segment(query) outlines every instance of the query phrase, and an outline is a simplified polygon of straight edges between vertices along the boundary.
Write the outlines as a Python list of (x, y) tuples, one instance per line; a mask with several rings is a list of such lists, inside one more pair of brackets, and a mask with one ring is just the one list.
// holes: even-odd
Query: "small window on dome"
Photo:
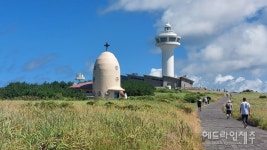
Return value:
[(115, 80), (118, 81), (119, 81), (119, 77), (116, 77)]
[(115, 66), (115, 70), (118, 70), (118, 66)]

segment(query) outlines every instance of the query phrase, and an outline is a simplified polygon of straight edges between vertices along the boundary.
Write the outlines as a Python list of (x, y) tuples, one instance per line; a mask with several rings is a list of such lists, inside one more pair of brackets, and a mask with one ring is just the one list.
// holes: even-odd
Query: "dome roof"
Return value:
[(114, 64), (118, 64), (118, 62), (115, 56), (111, 52), (105, 51), (106, 52), (102, 52), (99, 57), (98, 56), (96, 63), (97, 61), (99, 65), (106, 64), (106, 63), (111, 64), (109, 63)]

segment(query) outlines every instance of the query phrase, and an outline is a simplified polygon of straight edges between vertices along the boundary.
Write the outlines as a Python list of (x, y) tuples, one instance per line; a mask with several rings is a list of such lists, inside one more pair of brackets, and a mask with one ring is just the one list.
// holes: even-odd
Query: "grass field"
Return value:
[[(240, 109), (240, 104), (242, 101), (243, 97), (245, 97), (247, 98), (247, 102), (249, 102), (251, 106), (251, 114), (249, 117), (249, 124), (255, 126), (256, 126), (262, 129), (267, 130), (267, 98), (265, 97), (267, 94), (263, 94), (255, 92), (243, 92), (239, 94), (234, 94), (231, 100), (233, 104), (233, 117), (239, 120), (241, 120), (241, 117), (239, 109)], [(264, 98), (260, 98), (261, 95)]]
[[(202, 149), (202, 142), (199, 136), (201, 132), (200, 122), (197, 116), (195, 103), (184, 103), (182, 99), (184, 92), (173, 92), (169, 93), (157, 93), (153, 97), (144, 97), (138, 98), (130, 96), (130, 100), (116, 100), (68, 101), (14, 101), (8, 100), (0, 101), (0, 149), (93, 149), (91, 150), (99, 149), (101, 150), (110, 149), (118, 150), (123, 149), (180, 149), (185, 150)], [(216, 101), (220, 96), (216, 93), (207, 93)]]

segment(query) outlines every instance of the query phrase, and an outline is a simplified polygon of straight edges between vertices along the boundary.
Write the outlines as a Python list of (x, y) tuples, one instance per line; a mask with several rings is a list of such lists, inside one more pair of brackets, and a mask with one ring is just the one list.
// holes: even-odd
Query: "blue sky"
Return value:
[(163, 28), (167, 21), (172, 25), (172, 29), (181, 37), (181, 46), (175, 49), (175, 75), (185, 75), (195, 81), (194, 86), (212, 89), (226, 89), (230, 91), (241, 91), (245, 89), (250, 89), (262, 92), (267, 92), (267, 61), (266, 57), (267, 43), (267, 0), (238, 0), (226, 2), (225, 0), (180, 0), (100, 0), (96, 1), (78, 0), (1, 0), (0, 6), (0, 87), (4, 86), (11, 82), (22, 81), (30, 83), (38, 83), (58, 81), (75, 82), (76, 73), (83, 73), (87, 81), (91, 80), (93, 64), (97, 58), (105, 49), (104, 45), (106, 41), (111, 45), (109, 49), (117, 58), (120, 64), (122, 74), (138, 73), (140, 75), (148, 74), (153, 75), (160, 75), (161, 65), (161, 52), (155, 45), (154, 38)]

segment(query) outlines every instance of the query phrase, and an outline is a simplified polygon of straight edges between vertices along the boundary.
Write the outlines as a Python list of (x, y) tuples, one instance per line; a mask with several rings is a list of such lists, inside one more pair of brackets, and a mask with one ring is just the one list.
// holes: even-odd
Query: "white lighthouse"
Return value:
[(163, 31), (155, 38), (156, 40), (156, 46), (160, 48), (162, 52), (162, 76), (167, 76), (174, 77), (174, 49), (180, 45), (179, 40), (180, 42), (181, 37), (176, 34), (171, 28), (171, 26), (168, 22), (166, 25), (165, 23), (164, 31)]

